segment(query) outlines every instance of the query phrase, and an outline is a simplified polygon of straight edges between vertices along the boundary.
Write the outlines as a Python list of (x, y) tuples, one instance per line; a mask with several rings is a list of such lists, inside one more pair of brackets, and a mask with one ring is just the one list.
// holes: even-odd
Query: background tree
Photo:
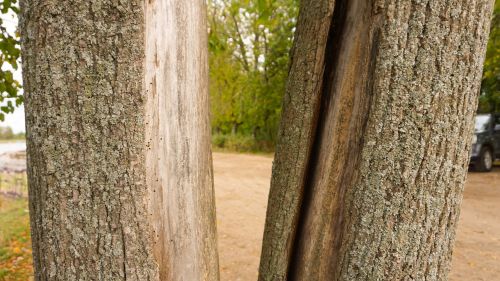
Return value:
[(490, 38), (487, 49), (482, 82), (481, 93), (478, 112), (483, 113), (500, 112), (500, 1), (496, 1), (495, 3), (491, 27)]
[(210, 142), (206, 5), (204, 0), (145, 1), (83, 0), (59, 1), (22, 0), (20, 26), (22, 37), (23, 77), (25, 93), (29, 195), (35, 280), (194, 280), (218, 281), (218, 265)]
[(493, 0), (448, 1), (435, 0), (413, 1), (389, 0), (317, 1), (302, 0), (291, 60), (292, 64), (283, 103), (283, 112), (273, 170), (260, 268), (259, 280), (447, 280), (456, 226), (469, 159), (469, 154)]
[(13, 112), (16, 106), (20, 106), (23, 101), (23, 97), (19, 92), (21, 86), (20, 82), (15, 80), (13, 74), (13, 70), (18, 70), (18, 60), (20, 56), (20, 49), (17, 34), (8, 31), (6, 21), (9, 21), (8, 16), (12, 16), (15, 17), (19, 11), (17, 4), (17, 0), (4, 0), (0, 2), (0, 11), (2, 15), (0, 18), (0, 81), (0, 121), (4, 121), (5, 115), (3, 114)]
[[(288, 54), (291, 44), (297, 8), (297, 0), (280, 0), (276, 1), (262, 0), (257, 1), (241, 0), (232, 0), (226, 1), (214, 0), (209, 2), (209, 13), (210, 31), (209, 38), (210, 60), (210, 86), (212, 109), (212, 125), (213, 131), (216, 135), (216, 145), (223, 146), (228, 144), (237, 135), (241, 137), (237, 142), (249, 142), (246, 146), (258, 148), (270, 149), (274, 145), (280, 112), (281, 102), (288, 65)], [(227, 136), (232, 134), (233, 138)]]
[[(288, 68), (288, 54), (291, 44), (298, 6), (298, 0), (282, 0), (278, 1), (260, 0), (215, 0), (210, 2), (209, 13), (211, 30), (210, 35), (210, 86), (212, 105), (212, 127), (215, 134), (213, 141), (216, 146), (242, 150), (272, 150), (276, 139), (278, 119), (281, 113), (281, 100)], [(4, 16), (0, 23), (2, 34), (0, 41), (0, 51), (2, 55), (3, 71), (0, 72), (0, 90), (4, 88), (0, 97), (0, 121), (6, 118), (4, 114), (13, 112), (15, 107), (21, 105), (23, 100), (19, 82), (13, 78), (12, 71), (18, 67), (19, 47), (16, 35), (6, 30), (8, 17), (15, 17), (18, 11), (16, 0), (11, 1), (0, 1), (1, 10)], [(500, 111), (499, 84), (500, 62), (498, 58), (498, 45), (500, 2), (496, 1), (490, 41), (487, 52), (479, 108), (479, 112), (489, 112)], [(242, 59), (241, 48), (243, 48), (246, 60)]]

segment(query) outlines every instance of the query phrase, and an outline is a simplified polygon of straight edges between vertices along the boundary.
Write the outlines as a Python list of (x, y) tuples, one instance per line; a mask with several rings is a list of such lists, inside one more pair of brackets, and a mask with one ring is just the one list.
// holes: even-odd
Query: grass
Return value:
[(27, 178), (26, 173), (14, 173), (0, 172), (0, 194), (7, 194), (11, 196), (22, 197), (27, 197)]
[(24, 138), (17, 138), (13, 139), (0, 139), (0, 143), (13, 143), (20, 142), (24, 142), (27, 140)]
[(20, 281), (33, 280), (32, 258), (30, 237), (28, 203), (27, 198), (11, 198), (0, 194), (0, 281)]

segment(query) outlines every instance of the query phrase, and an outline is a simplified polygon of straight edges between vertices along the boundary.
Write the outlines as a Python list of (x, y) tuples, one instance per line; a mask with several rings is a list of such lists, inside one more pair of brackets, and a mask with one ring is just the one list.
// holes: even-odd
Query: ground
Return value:
[[(271, 172), (272, 156), (266, 156), (226, 153), (214, 153), (215, 182), (221, 277), (221, 281), (256, 281), (257, 274)], [(500, 166), (491, 173), (469, 173), (459, 225), (450, 281), (500, 281), (500, 222), (497, 215), (500, 211)], [(31, 273), (31, 266), (27, 205), (26, 199), (12, 198), (12, 193), (7, 196), (0, 194), (0, 281), (26, 281)], [(13, 173), (0, 173), (0, 183), (4, 179), (4, 185), (0, 192), (5, 194), (6, 182), (13, 183)], [(23, 182), (22, 178), (15, 182)]]
[[(261, 245), (271, 172), (272, 161), (271, 157), (240, 154), (214, 153), (215, 184), (218, 224), (221, 277), (221, 281), (253, 281), (257, 280), (258, 263), (260, 258)], [(500, 281), (500, 221), (497, 216), (500, 212), (500, 167), (491, 173), (469, 173), (465, 191), (463, 204), (451, 272), (449, 277), (449, 281)]]
[(449, 281), (500, 281), (500, 221), (499, 217), (500, 211), (500, 167), (491, 173), (469, 173), (465, 190), (454, 253), (453, 258), (452, 268)]

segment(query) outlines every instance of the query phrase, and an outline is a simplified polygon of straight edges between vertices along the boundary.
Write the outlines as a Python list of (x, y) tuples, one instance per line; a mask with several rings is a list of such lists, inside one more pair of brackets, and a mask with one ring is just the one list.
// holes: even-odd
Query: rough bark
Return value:
[(283, 114), (273, 172), (259, 276), (260, 280), (446, 280), (467, 167), (475, 112), (492, 5), (490, 0), (449, 1), (427, 0), (422, 1), (380, 0), (320, 1), (304, 0), (301, 5), (288, 83), (283, 106)]
[(21, 22), (24, 88), (26, 100), (27, 141), (30, 208), (35, 274), (37, 280), (218, 280), (218, 261), (216, 249), (215, 222), (208, 113), (205, 1), (141, 0), (124, 1), (104, 0), (79, 1), (21, 0)]

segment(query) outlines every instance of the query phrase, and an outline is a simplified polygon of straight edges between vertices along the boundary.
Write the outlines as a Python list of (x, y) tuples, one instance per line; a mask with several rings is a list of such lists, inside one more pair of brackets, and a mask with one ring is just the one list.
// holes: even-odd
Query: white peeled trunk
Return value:
[(146, 63), (145, 84), (147, 88), (148, 98), (146, 108), (146, 118), (150, 123), (146, 128), (148, 150), (146, 154), (146, 170), (155, 235), (155, 255), (162, 266), (159, 270), (163, 280), (205, 280), (218, 280), (218, 261), (216, 249), (216, 233), (210, 134), (208, 84), (207, 32), (206, 21), (206, 9), (204, 0), (188, 1), (169, 1), (154, 1), (146, 7)]

